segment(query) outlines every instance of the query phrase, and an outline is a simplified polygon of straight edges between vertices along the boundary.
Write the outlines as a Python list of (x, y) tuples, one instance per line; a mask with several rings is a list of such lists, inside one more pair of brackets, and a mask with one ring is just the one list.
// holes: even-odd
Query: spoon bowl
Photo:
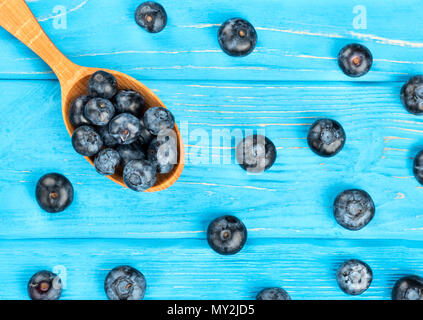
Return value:
[[(121, 72), (105, 69), (85, 67), (74, 64), (59, 51), (45, 33), (28, 7), (24, 0), (0, 0), (0, 25), (17, 38), (32, 50), (51, 67), (58, 78), (61, 86), (62, 104), (62, 113), (64, 122), (68, 132), (71, 137), (75, 129), (70, 122), (69, 117), (71, 103), (79, 96), (84, 94), (88, 94), (87, 86), (90, 76), (98, 70), (102, 70), (112, 74), (117, 80), (119, 90), (126, 89), (131, 89), (141, 94), (145, 101), (146, 109), (152, 107), (160, 106), (165, 107), (162, 101), (147, 87), (135, 79)], [(144, 192), (153, 192), (163, 190), (169, 187), (178, 179), (182, 172), (184, 165), (184, 148), (182, 139), (176, 123), (174, 129), (177, 139), (178, 162), (175, 165), (172, 171), (166, 174), (157, 174), (155, 185)], [(122, 171), (118, 172), (107, 178), (122, 186), (126, 187), (122, 177)], [(90, 164), (94, 165), (93, 157), (85, 157)]]

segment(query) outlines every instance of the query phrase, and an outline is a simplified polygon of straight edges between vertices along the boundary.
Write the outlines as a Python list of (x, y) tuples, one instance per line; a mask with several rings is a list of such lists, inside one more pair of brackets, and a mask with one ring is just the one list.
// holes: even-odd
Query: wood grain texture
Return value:
[[(101, 1), (101, 15), (98, 1), (70, 0), (63, 2), (64, 12), (53, 12), (58, 3), (54, 0), (43, 0), (30, 3), (30, 7), (47, 33), (60, 49), (77, 64), (94, 67), (102, 67), (120, 71), (142, 79), (283, 80), (350, 80), (338, 70), (336, 56), (342, 47), (351, 42), (359, 42), (369, 47), (374, 55), (375, 61), (372, 72), (365, 77), (366, 81), (403, 81), (411, 74), (423, 72), (422, 12), (411, 9), (420, 7), (420, 0), (409, 0), (390, 2), (379, 0), (364, 0), (354, 4), (348, 1), (326, 0), (315, 2), (307, 0), (289, 1), (270, 0), (252, 1), (231, 1), (219, 0), (211, 2), (188, 0), (183, 2), (168, 0), (161, 1), (168, 14), (168, 25), (160, 34), (150, 35), (134, 23), (134, 11), (141, 2), (136, 0), (116, 1)], [(46, 65), (6, 33), (0, 29), (0, 76), (4, 78), (55, 78)], [(246, 18), (257, 28), (258, 40), (256, 51), (247, 57), (240, 59), (235, 59), (225, 55), (220, 49), (217, 39), (218, 26), (226, 20), (235, 16)], [(357, 4), (364, 5), (367, 10), (367, 29), (353, 29), (353, 19), (358, 15), (353, 13), (353, 9)], [(54, 28), (62, 17), (66, 11), (66, 29)]]
[[(106, 275), (114, 266), (128, 263), (143, 272), (147, 281), (146, 299), (254, 299), (257, 293), (266, 286), (281, 286), (287, 290), (293, 299), (390, 299), (392, 287), (398, 278), (407, 274), (421, 274), (423, 270), (423, 254), (422, 243), (418, 241), (343, 240), (279, 239), (249, 239), (243, 251), (233, 256), (221, 256), (210, 250), (205, 240), (192, 239), (144, 240), (127, 240), (99, 239), (83, 240), (67, 239), (56, 240), (0, 241), (0, 283), (7, 283), (7, 290), (0, 290), (0, 299), (27, 299), (26, 286), (30, 277), (40, 269), (61, 270), (65, 285), (62, 299), (106, 299), (103, 287)], [(347, 296), (337, 286), (335, 275), (337, 269), (344, 261), (351, 258), (358, 258), (367, 262), (372, 269), (374, 277), (371, 287), (360, 296)]]
[[(74, 152), (61, 116), (60, 87), (51, 70), (28, 49), (4, 30), (0, 30), (0, 84), (1, 110), (0, 129), (0, 283), (7, 284), (7, 290), (0, 290), (0, 299), (26, 299), (26, 285), (30, 276), (40, 269), (63, 265), (69, 273), (63, 299), (104, 299), (103, 280), (109, 269), (121, 263), (133, 264), (146, 275), (148, 284), (147, 299), (250, 299), (264, 286), (284, 286), (294, 299), (389, 299), (393, 282), (404, 274), (423, 274), (423, 214), (421, 203), (423, 188), (413, 177), (412, 162), (416, 153), (423, 148), (423, 119), (406, 113), (400, 102), (399, 90), (409, 75), (423, 73), (421, 29), (422, 14), (417, 0), (406, 0), (396, 4), (369, 0), (361, 1), (368, 13), (367, 30), (355, 30), (352, 26), (354, 4), (346, 1), (238, 1), (160, 1), (167, 10), (169, 20), (164, 32), (154, 35), (143, 32), (132, 19), (139, 0), (101, 1), (101, 15), (98, 9), (100, 1), (73, 0), (65, 1), (67, 29), (54, 28), (56, 0), (40, 0), (27, 2), (41, 25), (60, 50), (78, 64), (119, 70), (134, 76), (152, 90), (175, 115), (185, 144), (186, 166), (180, 179), (169, 189), (155, 194), (138, 194), (110, 182)], [(212, 134), (219, 130), (237, 131), (261, 130), (276, 144), (278, 155), (275, 165), (263, 175), (246, 175), (233, 159), (235, 139), (213, 146)], [(366, 189), (376, 202), (376, 215), (372, 222), (359, 232), (348, 231), (337, 225), (332, 215), (332, 202), (338, 192), (351, 187)], [(205, 240), (205, 231), (211, 219), (226, 213), (234, 214), (244, 221), (249, 233), (246, 249), (232, 257), (220, 257), (209, 249)], [(230, 58), (221, 52), (216, 37), (218, 25), (234, 15), (246, 18), (256, 26), (259, 38), (257, 49), (253, 54), (241, 59)], [(64, 213), (52, 215), (42, 211), (35, 201), (35, 185), (40, 176), (51, 171), (64, 173), (75, 187), (75, 201)], [(306, 140), (309, 125), (320, 116), (334, 118), (343, 125), (347, 135), (346, 146), (335, 158), (319, 158), (309, 150)], [(364, 296), (348, 297), (337, 288), (334, 276), (337, 266), (348, 258), (361, 258), (372, 267), (376, 278)], [(351, 41), (363, 43), (372, 50), (375, 62), (372, 71), (362, 79), (348, 79), (338, 69), (335, 58), (340, 48)], [(230, 158), (230, 163), (222, 163), (222, 156)], [(201, 155), (210, 163), (200, 163)]]

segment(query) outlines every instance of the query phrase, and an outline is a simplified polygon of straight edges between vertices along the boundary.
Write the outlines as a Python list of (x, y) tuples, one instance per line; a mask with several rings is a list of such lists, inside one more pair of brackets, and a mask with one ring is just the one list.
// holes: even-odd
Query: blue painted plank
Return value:
[[(75, 153), (61, 119), (59, 85), (54, 81), (0, 81), (3, 114), (0, 124), (0, 156), (2, 160), (0, 192), (1, 224), (0, 238), (148, 238), (203, 237), (209, 220), (222, 213), (232, 213), (243, 219), (250, 230), (250, 237), (323, 238), (389, 238), (423, 240), (423, 222), (421, 208), (422, 188), (413, 177), (411, 168), (414, 155), (423, 147), (421, 137), (423, 121), (418, 117), (408, 114), (400, 104), (398, 94), (402, 83), (361, 84), (357, 83), (249, 83), (149, 81), (145, 84), (154, 89), (176, 116), (182, 130), (187, 153), (186, 166), (180, 180), (169, 189), (155, 194), (139, 194), (116, 185), (98, 174), (82, 157)], [(237, 128), (244, 134), (258, 129), (275, 142), (278, 152), (276, 164), (263, 175), (248, 175), (235, 163), (233, 155), (235, 141), (213, 145), (213, 134), (218, 129), (234, 133)], [(376, 216), (369, 226), (357, 233), (340, 228), (332, 217), (332, 202), (338, 192), (350, 187), (363, 188), (370, 193), (376, 204)], [(68, 176), (74, 185), (76, 194), (74, 202), (68, 210), (56, 215), (47, 214), (38, 207), (34, 195), (36, 181), (43, 173), (58, 171)], [(309, 126), (318, 117), (330, 117), (338, 120), (345, 128), (347, 140), (344, 150), (334, 158), (324, 159), (313, 154), (307, 146), (306, 137)], [(229, 154), (230, 163), (223, 163), (223, 154)], [(202, 155), (207, 163), (198, 163), (198, 155)], [(204, 134), (208, 139), (200, 140)]]
[[(66, 239), (24, 241), (20, 240), (0, 241), (0, 283), (4, 284), (0, 290), (0, 299), (27, 299), (26, 286), (29, 279), (34, 273), (42, 269), (55, 270), (62, 275), (65, 287), (62, 299), (106, 299), (103, 287), (104, 279), (109, 271), (117, 265), (128, 264), (140, 270), (146, 276), (147, 288), (145, 299), (254, 299), (258, 291), (268, 286), (281, 286), (295, 299), (390, 299), (391, 290), (396, 280), (407, 274), (423, 274), (423, 249), (421, 241), (340, 240), (289, 239), (250, 239), (242, 251), (235, 256), (221, 256), (211, 251), (204, 239), (135, 240), (99, 239), (84, 240)], [(351, 258), (357, 258), (367, 262), (373, 271), (374, 279), (369, 289), (360, 296), (348, 296), (338, 288), (335, 276), (336, 271), (343, 262)]]
[[(423, 72), (423, 48), (421, 26), (423, 15), (421, 11), (411, 9), (420, 7), (420, 0), (408, 0), (393, 2), (365, 0), (359, 2), (367, 12), (366, 29), (356, 29), (360, 24), (354, 23), (358, 14), (352, 11), (357, 4), (346, 1), (326, 0), (315, 2), (307, 0), (290, 1), (270, 0), (243, 1), (239, 0), (230, 1), (220, 0), (211, 2), (188, 0), (183, 3), (169, 0), (161, 1), (168, 13), (168, 24), (162, 33), (151, 35), (139, 28), (134, 21), (134, 11), (141, 1), (132, 0), (122, 1), (105, 1), (69, 0), (59, 4), (54, 0), (42, 0), (28, 3), (47, 33), (62, 51), (77, 63), (88, 66), (96, 66), (116, 69), (143, 79), (263, 80), (350, 80), (339, 71), (336, 60), (339, 50), (349, 42), (359, 42), (369, 47), (373, 53), (375, 62), (371, 73), (357, 81), (403, 81), (411, 75)], [(16, 78), (33, 79), (38, 78), (55, 78), (49, 68), (31, 52), (1, 28), (0, 33), (0, 77), (5, 79)], [(220, 50), (217, 40), (218, 26), (226, 20), (236, 16), (247, 18), (257, 29), (259, 39), (255, 52), (247, 57), (238, 59), (227, 56)], [(66, 18), (66, 29), (63, 24)]]

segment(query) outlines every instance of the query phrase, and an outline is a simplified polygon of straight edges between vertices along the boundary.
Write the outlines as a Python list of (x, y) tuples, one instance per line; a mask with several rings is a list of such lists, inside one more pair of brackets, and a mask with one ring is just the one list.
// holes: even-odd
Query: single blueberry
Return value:
[(175, 119), (172, 113), (168, 109), (161, 107), (151, 107), (144, 113), (143, 122), (145, 126), (150, 132), (150, 133), (154, 135), (158, 135), (161, 130), (172, 129), (175, 124)]
[(276, 159), (277, 153), (276, 148), (272, 141), (266, 137), (261, 135), (253, 135), (245, 138), (237, 145), (235, 154), (237, 161), (243, 169), (251, 173), (260, 173), (270, 168), (274, 163)]
[(353, 295), (357, 295), (361, 294), (369, 288), (373, 278), (373, 274), (371, 268), (365, 263), (360, 260), (352, 259), (343, 263), (341, 267), (337, 270), (337, 281), (340, 288), (347, 294)]
[(408, 82), (404, 84), (401, 90), (401, 100), (407, 111), (413, 114), (419, 115), (423, 114), (423, 75), (419, 75), (411, 78)]
[(143, 109), (145, 105), (144, 102), (144, 98), (139, 93), (132, 90), (120, 90), (115, 97), (115, 103), (116, 109), (118, 113), (130, 113), (139, 118), (142, 116)]
[(361, 229), (369, 223), (373, 219), (375, 212), (375, 206), (373, 201), (369, 194), (362, 190), (352, 189), (350, 190), (345, 190), (337, 196), (334, 202), (334, 215), (337, 222), (342, 226), (347, 229), (355, 231)]
[(145, 154), (141, 147), (140, 147), (138, 143), (134, 142), (134, 143), (126, 145), (118, 145), (116, 149), (120, 156), (122, 165), (124, 168), (130, 161), (135, 160), (144, 160), (145, 158)]
[(146, 280), (144, 276), (141, 272), (134, 268), (129, 266), (118, 266), (111, 270), (106, 277), (104, 287), (108, 299), (113, 300), (142, 300), (145, 294), (146, 288)]
[(92, 156), (98, 153), (103, 146), (103, 142), (99, 134), (90, 126), (86, 125), (79, 127), (73, 132), (72, 139), (72, 144), (75, 150), (80, 154), (84, 156)]
[(232, 18), (223, 23), (220, 27), (218, 31), (218, 39), (220, 46), (224, 52), (231, 56), (240, 57), (245, 56), (251, 53), (254, 49), (256, 45), (257, 39), (257, 34), (253, 26), (247, 21), (243, 19), (239, 18)]
[(141, 129), (141, 125), (139, 119), (131, 114), (127, 113), (123, 113), (118, 115), (111, 120), (109, 124), (109, 133), (117, 140), (119, 144), (130, 144), (136, 141), (139, 136)]
[(396, 282), (394, 287), (392, 291), (392, 300), (423, 300), (423, 278), (416, 276), (406, 276), (401, 278)]
[(99, 126), (103, 126), (108, 124), (113, 117), (115, 113), (115, 108), (109, 100), (101, 98), (91, 98), (86, 104), (84, 113), (85, 117), (95, 125)]
[(165, 130), (160, 132), (158, 136), (152, 140), (148, 148), (147, 154), (149, 160), (157, 165), (157, 172), (162, 174), (169, 173), (177, 162), (177, 143), (176, 136), (173, 130)]
[(72, 203), (74, 194), (74, 190), (72, 185), (70, 181), (64, 176), (60, 174), (56, 173), (50, 173), (41, 177), (38, 181), (36, 187), (36, 199), (41, 208), (48, 212), (53, 213), (60, 212), (64, 210)]
[(106, 126), (102, 126), (96, 127), (96, 130), (99, 134), (102, 140), (105, 147), (113, 147), (117, 145), (118, 144), (118, 140), (117, 140), (110, 134), (109, 129), (109, 125), (104, 125)]
[(307, 140), (308, 144), (312, 151), (319, 155), (323, 157), (331, 157), (337, 154), (343, 147), (345, 143), (346, 137), (345, 133), (341, 125), (337, 121), (329, 119), (319, 119), (313, 123), (309, 130)]
[(153, 186), (156, 180), (156, 166), (150, 162), (146, 160), (132, 160), (124, 167), (123, 176), (124, 181), (127, 186), (131, 189), (137, 191), (143, 191)]
[(362, 45), (358, 44), (350, 44), (341, 49), (338, 55), (338, 62), (339, 66), (344, 73), (348, 76), (353, 77), (359, 77), (365, 75), (370, 69), (372, 65), (373, 61), (372, 55), (368, 48)]
[(97, 172), (103, 175), (110, 175), (114, 174), (117, 166), (119, 165), (120, 161), (120, 157), (119, 153), (115, 150), (110, 148), (108, 148), (101, 150), (96, 156), (94, 162), (95, 168)]
[(113, 75), (107, 72), (99, 70), (92, 75), (89, 80), (88, 85), (88, 92), (91, 97), (100, 97), (106, 99), (110, 99), (115, 96), (118, 90), (117, 80)]
[(238, 218), (229, 215), (225, 215), (214, 220), (209, 224), (207, 232), (207, 239), (210, 246), (213, 250), (220, 254), (225, 255), (229, 255), (234, 254), (240, 251), (243, 247), (246, 241), (247, 237), (247, 230), (245, 226)]
[(90, 97), (86, 95), (82, 95), (75, 99), (72, 103), (70, 108), (69, 119), (71, 123), (75, 128), (80, 126), (83, 125), (87, 125), (91, 124), (90, 122), (84, 115), (85, 106), (90, 99)]
[(140, 124), (141, 128), (140, 133), (138, 140), (139, 144), (143, 146), (148, 146), (154, 137), (146, 127), (145, 127), (143, 119), (140, 119)]
[(150, 1), (143, 3), (137, 7), (135, 14), (135, 19), (137, 24), (147, 31), (151, 33), (157, 33), (163, 30), (166, 25), (167, 21), (167, 15), (165, 9), (158, 3)]
[(44, 270), (36, 273), (32, 276), (28, 283), (27, 289), (29, 295), (32, 300), (57, 300), (60, 298), (62, 291), (62, 283), (60, 277), (53, 273), (49, 271)]
[(277, 287), (273, 288), (266, 288), (262, 290), (257, 294), (256, 299), (257, 300), (291, 300), (290, 296), (289, 295), (284, 289)]

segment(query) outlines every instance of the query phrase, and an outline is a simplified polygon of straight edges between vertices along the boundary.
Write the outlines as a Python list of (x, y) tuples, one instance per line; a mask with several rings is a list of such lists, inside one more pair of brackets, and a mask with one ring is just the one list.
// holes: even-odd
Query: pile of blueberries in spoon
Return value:
[(88, 95), (80, 96), (73, 101), (70, 111), (70, 122), (76, 128), (72, 136), (72, 145), (79, 154), (94, 158), (95, 169), (102, 175), (112, 175), (121, 171), (125, 184), (130, 188), (136, 191), (143, 191), (153, 186), (156, 179), (156, 173), (164, 174), (171, 172), (177, 161), (177, 139), (174, 131), (175, 119), (171, 112), (163, 107), (156, 107), (146, 108), (142, 95), (132, 90), (124, 90), (118, 91), (118, 85), (114, 76), (104, 71), (97, 71), (90, 78), (88, 84)]
[[(97, 71), (89, 80), (87, 96), (78, 97), (71, 105), (70, 121), (76, 129), (72, 137), (73, 146), (80, 155), (93, 157), (96, 170), (101, 174), (108, 175), (123, 171), (123, 178), (128, 187), (137, 191), (143, 191), (153, 185), (157, 173), (169, 173), (176, 162), (176, 138), (171, 134), (175, 121), (173, 116), (166, 108), (156, 107), (146, 109), (143, 98), (139, 93), (129, 90), (118, 91), (116, 79), (105, 71)], [(368, 225), (375, 215), (375, 205), (370, 195), (365, 190), (351, 189), (340, 192), (333, 202), (333, 215), (338, 224), (349, 230), (356, 231)], [(247, 229), (241, 220), (231, 215), (224, 215), (213, 220), (207, 228), (207, 240), (210, 247), (220, 255), (232, 255), (241, 251), (247, 240)], [(244, 138), (236, 147), (236, 159), (240, 166), (249, 173), (262, 173), (272, 167), (277, 157), (276, 147), (268, 137), (256, 134)], [(146, 290), (146, 279), (141, 272), (131, 266), (118, 266), (110, 271), (105, 280), (104, 287), (107, 297), (112, 300), (138, 300), (143, 298)], [(224, 52), (231, 56), (241, 57), (253, 53), (257, 40), (257, 34), (253, 26), (245, 19), (233, 18), (223, 23), (218, 31), (218, 42)], [(333, 119), (322, 118), (316, 120), (309, 129), (307, 140), (310, 149), (317, 155), (323, 157), (333, 157), (341, 151), (346, 141), (346, 134), (341, 124)], [(52, 173), (44, 176), (39, 180), (36, 190), (37, 201), (43, 209), (49, 212), (59, 212), (69, 206), (73, 198), (73, 187), (69, 180), (60, 174)], [(354, 295), (361, 294), (369, 288), (373, 279), (373, 273), (369, 265), (357, 259), (351, 259), (343, 263), (337, 270), (336, 279), (341, 290), (347, 294)], [(372, 53), (361, 44), (348, 44), (338, 54), (338, 66), (349, 77), (361, 77), (370, 71), (373, 62)], [(32, 299), (51, 300), (60, 298), (62, 290), (60, 278), (52, 272), (43, 270), (35, 274), (28, 283), (28, 293)], [(135, 14), (136, 23), (150, 33), (160, 32), (166, 26), (167, 16), (163, 6), (154, 2), (145, 2), (138, 7)], [(416, 115), (423, 114), (423, 76), (414, 76), (401, 89), (401, 100), (408, 111)], [(423, 300), (423, 278), (413, 275), (398, 279), (392, 290), (392, 300)], [(275, 287), (262, 289), (256, 296), (256, 300), (291, 300), (289, 294), (282, 288)], [(417, 180), (423, 185), (423, 150), (414, 159), (414, 172)]]

